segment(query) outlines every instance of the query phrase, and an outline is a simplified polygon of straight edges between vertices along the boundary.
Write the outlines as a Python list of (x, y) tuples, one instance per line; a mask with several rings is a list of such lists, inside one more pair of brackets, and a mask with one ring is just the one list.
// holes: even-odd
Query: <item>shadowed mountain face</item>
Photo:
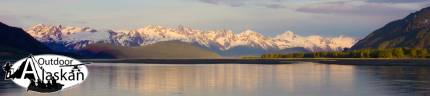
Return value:
[(400, 20), (394, 21), (389, 23), (383, 27), (379, 29), (368, 35), (368, 36), (361, 40), (352, 47), (352, 49), (376, 48), (378, 49), (391, 48), (401, 47), (410, 48), (429, 48), (430, 46), (430, 7), (428, 7), (416, 12), (411, 14), (404, 18)]
[[(210, 50), (219, 54), (224, 57), (233, 57), (250, 56), (258, 56), (262, 54), (283, 54), (296, 53), (309, 52), (313, 52), (305, 48), (301, 47), (288, 48), (282, 49), (265, 49), (267, 50), (260, 48), (255, 48), (244, 46), (237, 46), (239, 47), (232, 48), (229, 50), (219, 50), (212, 48), (207, 48)], [(204, 48), (203, 46), (202, 48)]]
[(1, 38), (0, 43), (0, 56), (4, 56), (6, 55), (11, 56), (15, 55), (32, 54), (36, 54), (49, 53), (52, 51), (42, 43), (38, 41), (28, 34), (23, 29), (9, 26), (0, 22), (0, 34)]
[(217, 58), (221, 57), (217, 54), (206, 49), (195, 46), (191, 44), (178, 41), (164, 41), (166, 42), (161, 42), (149, 45), (137, 47), (118, 46), (110, 44), (102, 43), (100, 43), (92, 44), (82, 49), (80, 53), (88, 53), (82, 55), (86, 56), (90, 56), (86, 58), (122, 58), (120, 59), (129, 58), (139, 58), (154, 59), (158, 59), (187, 58)]

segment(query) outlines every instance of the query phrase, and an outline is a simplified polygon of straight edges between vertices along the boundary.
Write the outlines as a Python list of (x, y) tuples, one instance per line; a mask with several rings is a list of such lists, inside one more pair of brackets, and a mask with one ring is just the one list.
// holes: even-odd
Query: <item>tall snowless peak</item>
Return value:
[(122, 46), (138, 47), (165, 41), (178, 41), (195, 44), (210, 49), (215, 49), (219, 51), (226, 51), (236, 47), (255, 48), (265, 50), (280, 50), (290, 48), (302, 47), (311, 51), (336, 51), (341, 50), (344, 48), (349, 48), (357, 41), (353, 38), (344, 36), (334, 37), (308, 36), (301, 36), (289, 31), (273, 37), (265, 36), (252, 30), (246, 30), (237, 34), (230, 30), (212, 30), (204, 31), (183, 26), (178, 26), (177, 28), (173, 28), (151, 25), (131, 30), (118, 30), (100, 31), (87, 27), (56, 26), (52, 25), (38, 24), (26, 30), (32, 35), (32, 36), (43, 42), (54, 42), (65, 43), (66, 46), (71, 48), (78, 49), (84, 47), (89, 44), (100, 42), (109, 43)]
[(405, 48), (429, 48), (430, 46), (430, 7), (428, 7), (409, 15), (402, 19), (391, 22), (387, 24), (383, 27), (373, 32), (353, 46), (352, 49), (377, 48), (377, 49), (392, 48), (402, 47)]

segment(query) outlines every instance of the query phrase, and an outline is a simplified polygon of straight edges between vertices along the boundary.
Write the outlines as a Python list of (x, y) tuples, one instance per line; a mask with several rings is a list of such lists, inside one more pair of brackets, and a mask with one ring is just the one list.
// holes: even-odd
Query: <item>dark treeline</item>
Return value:
[(261, 55), (261, 58), (430, 58), (430, 54), (426, 48), (392, 48), (390, 49), (364, 49), (360, 50), (344, 51), (324, 52), (303, 53), (282, 54), (267, 54)]

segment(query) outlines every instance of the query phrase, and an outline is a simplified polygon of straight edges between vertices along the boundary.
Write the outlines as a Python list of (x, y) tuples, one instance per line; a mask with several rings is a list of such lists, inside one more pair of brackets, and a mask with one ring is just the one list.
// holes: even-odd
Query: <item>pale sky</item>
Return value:
[(430, 6), (430, 0), (0, 0), (0, 21), (11, 25), (26, 28), (35, 24), (45, 24), (77, 26), (86, 26), (98, 29), (132, 29), (142, 27), (146, 25), (158, 25), (170, 27), (174, 27), (181, 25), (203, 30), (224, 29), (231, 29), (236, 32), (240, 32), (249, 29), (257, 31), (269, 36), (277, 35), (289, 30), (302, 35), (311, 35), (334, 36), (343, 35), (361, 38), (387, 23), (394, 20), (403, 18), (410, 13), (425, 7)]

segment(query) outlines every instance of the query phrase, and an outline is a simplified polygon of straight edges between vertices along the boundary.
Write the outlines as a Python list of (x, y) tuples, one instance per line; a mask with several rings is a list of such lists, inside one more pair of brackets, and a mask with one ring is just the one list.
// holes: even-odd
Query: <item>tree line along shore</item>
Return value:
[(275, 54), (277, 53), (271, 54), (264, 54), (258, 57), (242, 57), (245, 58), (430, 58), (430, 54), (427, 48), (389, 48), (387, 49), (371, 49), (351, 50), (343, 51), (323, 52), (318, 52), (302, 53), (304, 52), (285, 54)]

